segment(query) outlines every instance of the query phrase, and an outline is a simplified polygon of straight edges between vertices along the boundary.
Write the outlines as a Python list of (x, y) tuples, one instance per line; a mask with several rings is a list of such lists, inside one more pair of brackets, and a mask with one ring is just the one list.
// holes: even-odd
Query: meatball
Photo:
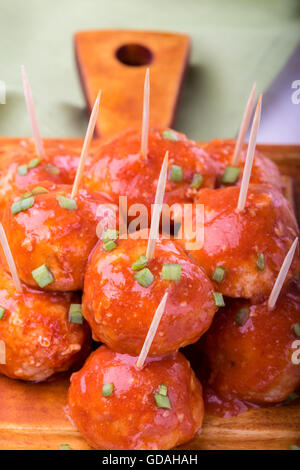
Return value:
[[(222, 139), (214, 139), (202, 146), (213, 162), (215, 167), (217, 183), (218, 186), (222, 185), (222, 179), (226, 167), (232, 166), (232, 159), (234, 152), (236, 141), (232, 139), (220, 140)], [(271, 185), (271, 186), (275, 187), (281, 191), (285, 188), (278, 168), (274, 162), (256, 150), (251, 174), (250, 183), (255, 184)], [(244, 146), (240, 156), (240, 161), (238, 166), (241, 170), (236, 182), (237, 185), (240, 185), (242, 178), (247, 152), (247, 145)]]
[[(156, 242), (155, 256), (152, 260), (142, 264), (139, 271), (132, 268), (133, 263), (146, 253), (147, 239), (128, 238), (127, 240), (119, 240), (114, 250), (106, 252), (101, 241), (96, 246), (89, 260), (85, 277), (83, 301), (83, 314), (91, 327), (94, 339), (102, 342), (118, 352), (139, 355), (155, 312), (164, 294), (168, 290), (168, 297), (165, 310), (150, 350), (150, 356), (162, 355), (194, 342), (209, 328), (216, 310), (212, 284), (198, 264), (190, 258), (178, 244), (171, 240), (161, 239)], [(169, 269), (176, 271), (180, 280), (166, 280)], [(145, 286), (144, 274), (148, 279)], [(140, 231), (137, 236), (142, 236)]]
[(4, 342), (6, 359), (5, 364), (0, 364), (0, 373), (12, 378), (38, 382), (47, 379), (56, 373), (66, 371), (70, 368), (80, 364), (85, 358), (90, 349), (90, 335), (87, 323), (79, 324), (71, 323), (68, 317), (71, 303), (80, 303), (78, 296), (72, 293), (43, 292), (34, 290), (23, 285), (23, 293), (17, 292), (10, 276), (0, 266), (0, 305), (1, 309), (0, 330), (0, 340)]
[[(29, 208), (16, 213), (12, 213), (14, 207), (20, 200), (20, 195), (14, 199), (14, 205), (8, 204), (3, 223), (21, 280), (32, 287), (41, 287), (47, 290), (69, 291), (82, 289), (85, 269), (88, 257), (92, 249), (98, 240), (96, 232), (97, 224), (109, 221), (116, 216), (117, 209), (104, 194), (89, 194), (85, 189), (81, 189), (74, 201), (70, 200), (72, 187), (68, 185), (58, 185), (42, 182), (42, 186), (46, 191), (38, 194), (30, 195), (35, 192), (32, 186), (29, 190), (29, 198), (21, 200), (29, 201)], [(41, 283), (37, 280), (42, 274), (45, 281)]]
[[(207, 272), (211, 278), (215, 278), (217, 268), (221, 269), (221, 274), (215, 287), (221, 293), (230, 297), (236, 297), (251, 298), (255, 301), (260, 301), (270, 294), (273, 285), (282, 263), (293, 241), (299, 233), (296, 220), (292, 210), (288, 202), (280, 192), (274, 188), (250, 184), (244, 211), (236, 212), (240, 188), (236, 186), (214, 190), (206, 189), (201, 189), (196, 203), (204, 206), (204, 241), (202, 246), (194, 244), (189, 250), (190, 255), (194, 257)], [(288, 277), (299, 271), (300, 263), (298, 254), (296, 254)], [(188, 241), (193, 243), (193, 239)], [(185, 246), (189, 247), (185, 241)]]
[(102, 191), (111, 195), (116, 204), (120, 196), (127, 196), (128, 207), (134, 204), (144, 204), (149, 211), (150, 207), (154, 202), (156, 187), (162, 164), (166, 151), (169, 150), (169, 172), (165, 195), (164, 202), (170, 205), (179, 202), (189, 202), (193, 201), (200, 186), (207, 187), (213, 187), (215, 182), (215, 170), (208, 156), (195, 142), (190, 140), (183, 134), (170, 130), (151, 130), (149, 134), (149, 148), (147, 160), (140, 155), (141, 133), (137, 131), (129, 131), (118, 136), (101, 147), (99, 153), (88, 160), (83, 182), (91, 191)]
[(205, 343), (204, 350), (209, 362), (211, 373), (209, 382), (217, 393), (225, 398), (234, 397), (256, 403), (273, 403), (282, 401), (290, 395), (300, 384), (300, 366), (292, 362), (292, 356), (295, 351), (294, 344), (298, 337), (294, 329), (296, 324), (300, 325), (300, 285), (292, 280), (281, 294), (273, 310), (269, 310), (266, 302), (253, 306), (248, 300), (228, 300), (226, 307), (218, 312), (211, 328), (205, 337)]
[(201, 427), (204, 413), (201, 384), (195, 377), (188, 361), (179, 352), (157, 359), (148, 358), (145, 367), (139, 371), (135, 366), (137, 358), (132, 356), (120, 354), (112, 351), (105, 346), (101, 346), (90, 356), (82, 369), (71, 376), (71, 385), (69, 391), (69, 401), (70, 415), (79, 430), (91, 446), (97, 449), (146, 450), (169, 449), (190, 440)]

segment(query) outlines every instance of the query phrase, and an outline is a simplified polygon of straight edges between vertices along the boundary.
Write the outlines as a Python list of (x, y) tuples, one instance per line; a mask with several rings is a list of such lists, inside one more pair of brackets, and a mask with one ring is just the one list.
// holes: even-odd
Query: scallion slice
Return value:
[(170, 409), (171, 409), (171, 406), (170, 401), (168, 396), (164, 396), (159, 393), (154, 393), (154, 397), (156, 402), (157, 407), (161, 408)]
[(162, 137), (167, 140), (174, 141), (178, 141), (178, 138), (177, 133), (171, 130), (166, 130), (162, 132)]
[(35, 195), (37, 195), (46, 193), (50, 192), (47, 189), (41, 186), (39, 186), (35, 187), (32, 191), (32, 194)]
[(24, 164), (24, 165), (19, 166), (17, 169), (19, 175), (22, 176), (26, 175), (28, 171), (27, 165)]
[(197, 173), (195, 173), (192, 180), (191, 185), (192, 188), (199, 189), (201, 186), (203, 182), (203, 176), (201, 174)]
[(172, 165), (170, 169), (170, 177), (169, 179), (174, 182), (181, 182), (183, 178), (183, 176), (182, 167), (178, 165)]
[(12, 204), (11, 208), (11, 212), (13, 215), (26, 210), (30, 208), (34, 205), (34, 198), (33, 196), (29, 196), (31, 197), (24, 198)]
[(214, 292), (213, 295), (215, 303), (216, 306), (220, 307), (224, 307), (225, 305), (224, 299), (222, 293), (216, 292)]
[(0, 308), (0, 321), (3, 317), (5, 312), (5, 309), (1, 307)]
[(33, 193), (31, 192), (26, 192), (22, 194), (21, 199), (25, 199), (33, 195)]
[(104, 243), (110, 240), (115, 240), (117, 239), (119, 234), (118, 230), (112, 229), (106, 229), (103, 234), (103, 239)]
[(77, 205), (75, 200), (61, 195), (57, 195), (56, 200), (57, 198), (58, 203), (62, 208), (70, 210), (75, 210), (77, 209)]
[(136, 271), (140, 271), (142, 269), (146, 267), (148, 260), (146, 256), (145, 255), (141, 255), (131, 266), (132, 270)]
[(106, 397), (111, 396), (113, 392), (114, 387), (113, 383), (105, 383), (107, 384), (103, 384), (102, 389), (102, 395)]
[(48, 163), (48, 164), (45, 165), (45, 169), (49, 174), (54, 175), (58, 175), (59, 173), (59, 169), (53, 165)]
[(300, 323), (295, 323), (293, 326), (293, 330), (296, 336), (300, 338)]
[(241, 308), (238, 313), (236, 317), (236, 321), (239, 326), (243, 326), (246, 322), (249, 316), (250, 311), (249, 308), (245, 307), (246, 308)]
[(215, 270), (212, 277), (216, 282), (221, 283), (223, 280), (226, 274), (226, 269), (221, 266), (218, 266)]
[(54, 279), (53, 275), (45, 263), (34, 270), (32, 271), (32, 275), (34, 279), (41, 288), (45, 287), (46, 286), (54, 281)]
[(263, 271), (265, 267), (264, 258), (264, 254), (262, 253), (258, 253), (257, 260), (257, 266), (258, 270)]
[(30, 169), (34, 168), (40, 164), (41, 160), (40, 158), (36, 158), (34, 159), (33, 159), (29, 162), (27, 166), (28, 166), (28, 169)]
[(110, 240), (106, 242), (103, 245), (103, 249), (107, 252), (111, 251), (116, 248), (117, 245), (116, 244), (113, 240)]
[(134, 273), (134, 277), (141, 286), (146, 287), (150, 286), (152, 283), (154, 279), (154, 277), (150, 270), (148, 268), (144, 268), (135, 274)]
[(71, 304), (69, 310), (69, 319), (70, 323), (77, 324), (83, 324), (83, 318), (81, 304)]
[(163, 396), (167, 396), (167, 392), (168, 388), (166, 385), (162, 384), (161, 384), (159, 388), (159, 394)]
[(176, 263), (167, 263), (163, 265), (162, 269), (162, 273), (161, 275), (163, 280), (179, 281), (181, 278), (181, 265)]
[(236, 182), (239, 176), (241, 169), (236, 167), (227, 166), (222, 177), (221, 182), (225, 184), (231, 184)]
[(284, 401), (284, 403), (289, 403), (299, 398), (299, 397), (298, 393), (294, 392), (292, 392)]
[(71, 448), (69, 444), (61, 444), (60, 446), (60, 450), (71, 450)]

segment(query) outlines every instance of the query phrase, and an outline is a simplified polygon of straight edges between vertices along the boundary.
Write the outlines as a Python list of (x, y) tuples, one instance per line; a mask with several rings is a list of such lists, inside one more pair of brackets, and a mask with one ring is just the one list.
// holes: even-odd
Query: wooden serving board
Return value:
[[(46, 383), (34, 384), (11, 380), (3, 376), (0, 379), (0, 449), (59, 449), (60, 445), (67, 443), (73, 449), (89, 449), (88, 445), (70, 421), (67, 412), (67, 393), (69, 382), (68, 375)], [(201, 433), (191, 441), (180, 448), (184, 449), (288, 449), (290, 445), (296, 444), (300, 445), (300, 404), (292, 404), (283, 406), (253, 409), (237, 417), (223, 418), (206, 415)], [(289, 183), (289, 192), (294, 194), (295, 206), (299, 222), (300, 216), (300, 146), (268, 145), (259, 145), (258, 149), (274, 160), (279, 166), (283, 175), (288, 176), (288, 182), (293, 182), (293, 188)], [(21, 139), (2, 139), (0, 141), (0, 151), (3, 146), (15, 143)], [(76, 139), (60, 139), (61, 143), (67, 146), (76, 144)]]

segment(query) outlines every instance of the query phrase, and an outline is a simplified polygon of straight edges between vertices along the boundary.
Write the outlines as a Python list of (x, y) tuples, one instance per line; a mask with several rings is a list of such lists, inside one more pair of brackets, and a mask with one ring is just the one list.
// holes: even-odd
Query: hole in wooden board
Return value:
[(130, 66), (142, 66), (147, 65), (151, 63), (153, 59), (153, 55), (150, 49), (142, 45), (132, 43), (134, 44), (129, 44), (121, 46), (116, 52), (116, 56), (119, 61), (124, 64)]

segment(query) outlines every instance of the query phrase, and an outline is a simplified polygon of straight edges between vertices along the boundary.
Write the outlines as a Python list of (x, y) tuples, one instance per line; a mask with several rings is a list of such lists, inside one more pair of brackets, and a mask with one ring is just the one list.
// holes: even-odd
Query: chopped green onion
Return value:
[(110, 240), (115, 240), (117, 239), (119, 234), (118, 230), (112, 229), (106, 229), (103, 234), (103, 239), (104, 243)]
[(109, 396), (111, 396), (113, 392), (114, 387), (113, 383), (107, 383), (103, 385), (102, 390), (102, 395), (106, 397)]
[(28, 164), (28, 168), (30, 169), (34, 168), (40, 164), (41, 160), (40, 158), (34, 158), (36, 159), (32, 159)]
[(164, 280), (179, 281), (181, 278), (181, 265), (176, 263), (167, 263), (163, 265), (162, 270), (162, 279)]
[(296, 323), (293, 325), (293, 329), (296, 336), (300, 338), (300, 323)]
[(152, 283), (154, 279), (154, 277), (150, 270), (148, 268), (144, 268), (138, 272), (135, 275), (134, 273), (134, 277), (141, 286), (146, 287), (150, 286)]
[(182, 167), (178, 165), (172, 165), (170, 171), (170, 180), (176, 182), (181, 182), (183, 178)]
[(243, 326), (246, 322), (249, 316), (250, 311), (249, 308), (245, 307), (246, 308), (241, 308), (238, 313), (236, 317), (236, 321), (239, 326)]
[(24, 192), (26, 193), (22, 194), (21, 199), (25, 199), (33, 195), (33, 193), (31, 192)]
[(203, 176), (201, 174), (197, 173), (196, 172), (193, 176), (192, 182), (191, 183), (191, 187), (197, 189), (202, 185), (203, 181)]
[(160, 384), (159, 393), (159, 394), (163, 396), (167, 396), (167, 391), (168, 389), (166, 385), (162, 384), (161, 386)]
[(171, 130), (166, 130), (162, 132), (162, 137), (167, 140), (173, 141), (177, 141), (178, 139), (177, 133)]
[(224, 299), (222, 293), (216, 292), (214, 292), (213, 295), (215, 303), (216, 306), (220, 307), (224, 307), (225, 305)]
[(41, 186), (39, 186), (35, 187), (32, 191), (32, 194), (35, 195), (47, 193), (50, 192), (47, 189)]
[(61, 195), (57, 195), (56, 200), (57, 198), (58, 203), (62, 208), (70, 210), (75, 210), (77, 209), (77, 205), (75, 200)]
[(32, 275), (34, 279), (41, 288), (45, 287), (46, 286), (54, 281), (54, 279), (53, 275), (45, 263), (34, 270), (32, 271)]
[(110, 241), (105, 242), (103, 245), (104, 250), (107, 252), (111, 251), (116, 248), (117, 245), (116, 244), (113, 240), (108, 240)]
[(137, 271), (138, 271), (146, 267), (148, 260), (146, 256), (145, 255), (141, 255), (131, 266), (132, 270)]
[(0, 321), (3, 317), (5, 312), (5, 309), (1, 307), (0, 308)]
[(18, 167), (17, 170), (19, 175), (22, 176), (26, 175), (28, 171), (27, 166), (28, 165), (22, 165)]
[(290, 450), (300, 450), (300, 446), (295, 445), (291, 445), (290, 448)]
[(69, 310), (69, 319), (70, 323), (77, 324), (83, 324), (83, 318), (81, 304), (71, 304)]
[(284, 400), (284, 404), (285, 402), (286, 404), (291, 402), (299, 398), (299, 397), (298, 393), (294, 392), (293, 392)]
[(258, 270), (263, 271), (265, 267), (264, 258), (264, 254), (262, 253), (258, 253), (257, 260), (257, 266)]
[(164, 396), (159, 393), (154, 393), (154, 397), (156, 402), (157, 407), (162, 408), (171, 409), (171, 406), (170, 401), (168, 396)]
[(221, 181), (226, 184), (235, 183), (237, 180), (239, 176), (241, 169), (236, 167), (227, 166), (222, 177)]
[(34, 205), (34, 197), (32, 196), (25, 198), (18, 201), (12, 204), (11, 208), (11, 212), (13, 215), (26, 210), (30, 208)]
[(222, 282), (224, 278), (226, 273), (226, 269), (221, 266), (220, 266), (215, 269), (215, 270), (212, 277), (216, 282), (220, 283)]
[(68, 444), (61, 444), (60, 446), (60, 450), (71, 450), (70, 445)]
[(59, 169), (57, 168), (53, 165), (48, 163), (48, 164), (45, 165), (45, 170), (50, 174), (54, 175), (58, 175), (59, 173)]

